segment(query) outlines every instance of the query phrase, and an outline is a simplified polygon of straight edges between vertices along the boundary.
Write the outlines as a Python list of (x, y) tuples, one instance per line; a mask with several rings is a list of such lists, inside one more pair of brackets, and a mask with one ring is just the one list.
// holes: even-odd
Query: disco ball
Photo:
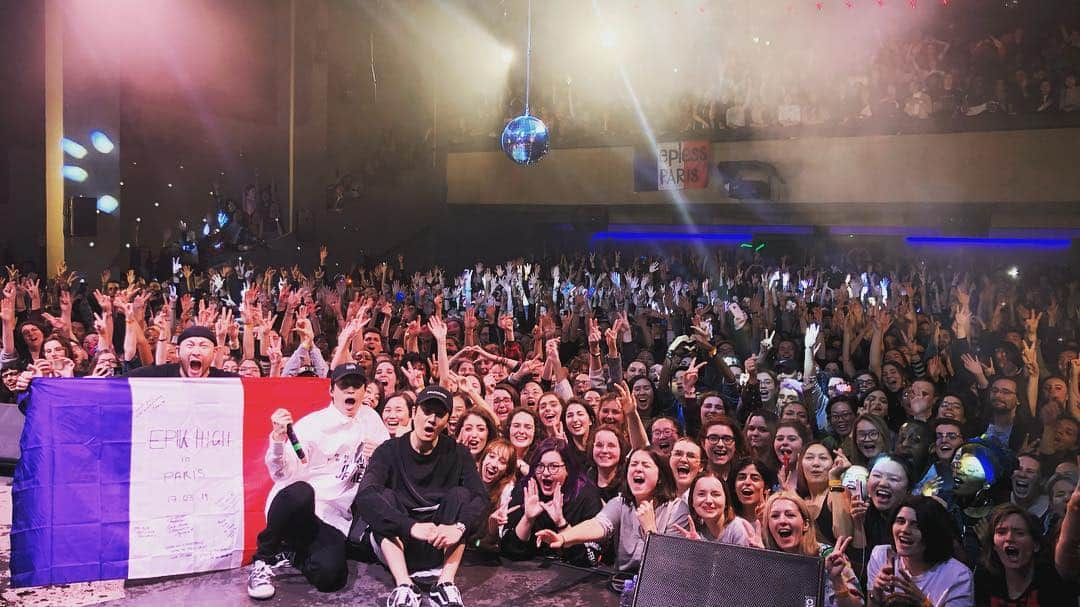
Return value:
[(503, 150), (509, 158), (519, 165), (533, 165), (546, 155), (549, 145), (547, 128), (539, 118), (526, 114), (515, 118), (506, 125), (501, 137), (501, 145)]

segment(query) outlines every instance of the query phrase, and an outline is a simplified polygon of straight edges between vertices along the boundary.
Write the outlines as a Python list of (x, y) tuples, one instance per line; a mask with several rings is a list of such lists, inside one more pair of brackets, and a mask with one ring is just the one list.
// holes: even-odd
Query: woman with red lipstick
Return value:
[(809, 429), (802, 423), (795, 421), (781, 421), (777, 426), (774, 436), (772, 454), (780, 480), (782, 486), (788, 490), (795, 491), (797, 483), (797, 471), (798, 463), (805, 445), (809, 444), (812, 439)]
[(975, 600), (976, 605), (992, 605), (1004, 607), (1047, 607), (1051, 605), (1075, 605), (1077, 600), (1076, 585), (1063, 582), (1052, 562), (1052, 551), (1042, 534), (1039, 520), (1021, 507), (1009, 503), (998, 506), (990, 516), (986, 532), (982, 539), (982, 556), (974, 574)]
[(901, 503), (891, 525), (891, 537), (888, 543), (875, 546), (871, 554), (867, 572), (870, 582), (869, 605), (880, 606), (896, 600), (895, 595), (901, 595), (906, 604), (929, 605), (936, 607), (969, 607), (974, 605), (974, 591), (971, 571), (964, 564), (952, 557), (955, 535), (953, 531), (955, 526), (945, 508), (934, 498), (922, 496), (908, 496)]
[(573, 564), (581, 566), (594, 566), (600, 561), (598, 544), (586, 543), (559, 550), (549, 549), (536, 540), (541, 530), (561, 531), (594, 517), (601, 510), (600, 493), (581, 468), (567, 443), (550, 437), (539, 444), (530, 463), (531, 473), (517, 483), (512, 491), (508, 509), (509, 515), (501, 543), (502, 555), (514, 560), (524, 560), (540, 555), (556, 555)]

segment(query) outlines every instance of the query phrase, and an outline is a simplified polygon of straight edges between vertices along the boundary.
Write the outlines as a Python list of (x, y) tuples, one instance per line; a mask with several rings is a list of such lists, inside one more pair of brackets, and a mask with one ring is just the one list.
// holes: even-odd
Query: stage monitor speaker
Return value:
[(65, 236), (72, 237), (92, 237), (97, 235), (97, 199), (93, 197), (81, 196), (72, 196), (68, 201), (66, 211)]
[(805, 556), (656, 534), (650, 534), (646, 544), (633, 603), (634, 607), (695, 607), (703, 605), (723, 605), (727, 607), (820, 607), (823, 603), (824, 572), (822, 558)]

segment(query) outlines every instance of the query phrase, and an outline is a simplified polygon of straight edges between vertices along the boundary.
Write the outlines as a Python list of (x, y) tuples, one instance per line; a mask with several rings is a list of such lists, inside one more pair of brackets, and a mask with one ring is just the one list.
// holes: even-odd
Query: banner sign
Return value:
[(710, 156), (710, 143), (706, 141), (687, 141), (689, 142), (659, 143), (656, 148), (636, 149), (634, 157), (634, 169), (635, 191), (702, 189), (708, 187)]
[(119, 378), (111, 379), (35, 379), (32, 386), (13, 489), (11, 584), (16, 587), (111, 579), (150, 578), (238, 567), (254, 553), (256, 535), (265, 527), (265, 502), (273, 483), (263, 459), (269, 443), (271, 413), (280, 406), (289, 409), (295, 419), (329, 404), (329, 383), (323, 378), (198, 379)]

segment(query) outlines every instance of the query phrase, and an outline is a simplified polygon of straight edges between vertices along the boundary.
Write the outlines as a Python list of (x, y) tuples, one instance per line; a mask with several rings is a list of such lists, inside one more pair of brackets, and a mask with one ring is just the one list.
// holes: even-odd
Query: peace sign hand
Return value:
[(686, 528), (676, 523), (675, 526), (678, 530), (685, 538), (695, 540), (700, 540), (701, 538), (697, 532), (692, 518), (688, 516)]

